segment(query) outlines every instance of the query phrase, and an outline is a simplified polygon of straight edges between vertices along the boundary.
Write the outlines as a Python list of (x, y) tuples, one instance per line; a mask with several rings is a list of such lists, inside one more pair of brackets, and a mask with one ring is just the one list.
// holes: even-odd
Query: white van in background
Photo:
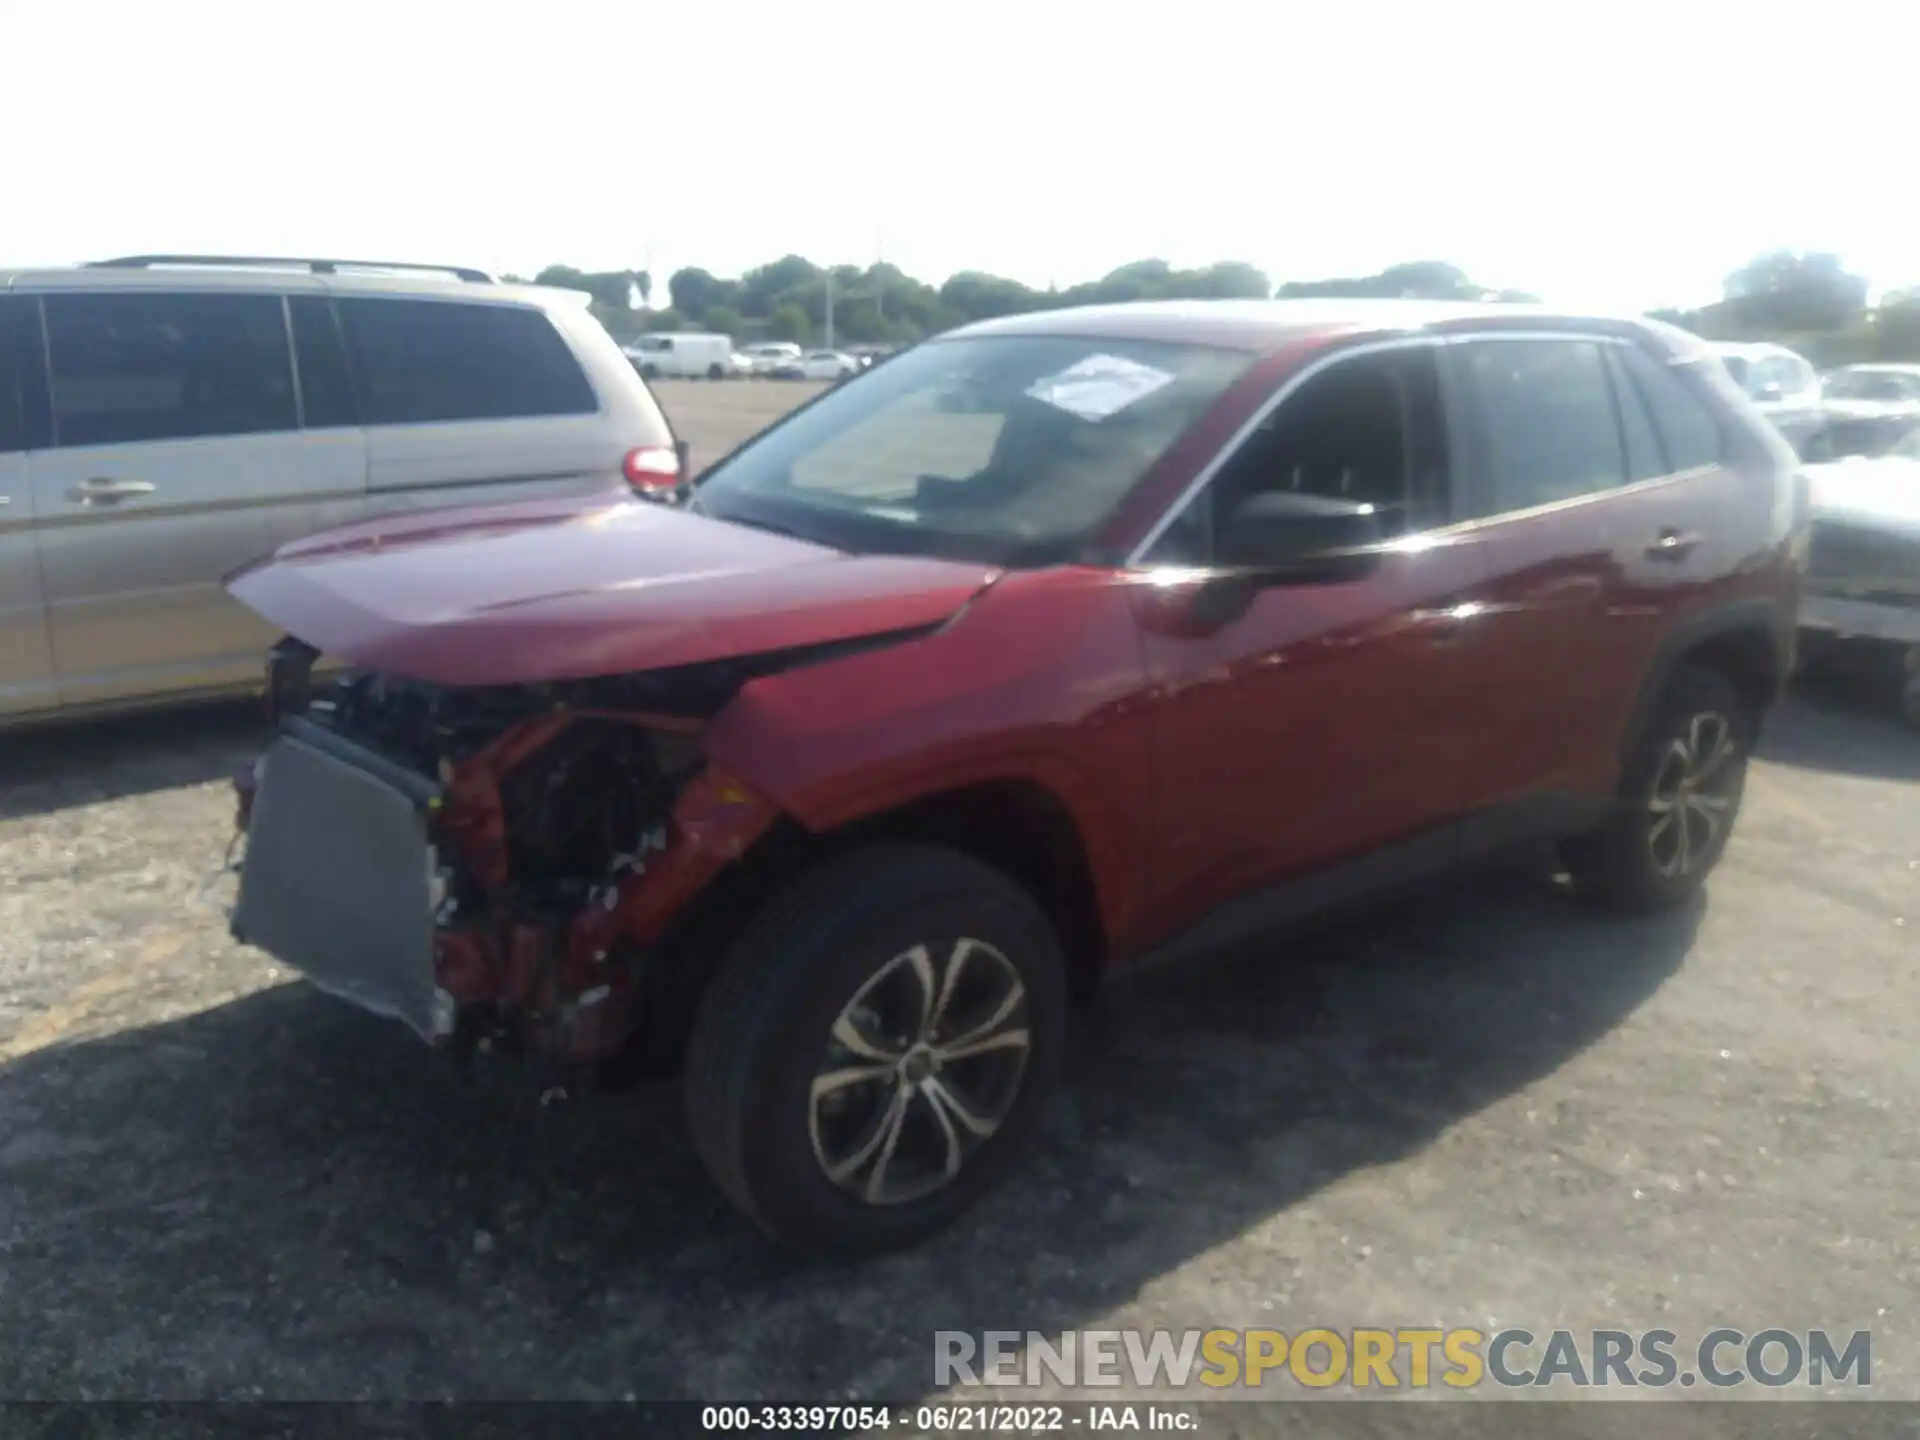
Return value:
[(735, 353), (731, 337), (720, 334), (693, 332), (661, 332), (641, 336), (631, 345), (623, 348), (644, 378), (681, 377), (730, 378), (745, 373), (746, 365)]

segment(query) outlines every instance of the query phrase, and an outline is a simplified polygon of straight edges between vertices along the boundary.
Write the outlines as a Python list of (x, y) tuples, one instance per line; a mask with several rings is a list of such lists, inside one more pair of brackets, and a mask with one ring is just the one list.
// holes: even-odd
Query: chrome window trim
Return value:
[[(1627, 337), (1572, 330), (1497, 330), (1436, 334), (1404, 335), (1339, 347), (1313, 360), (1289, 377), (1260, 408), (1221, 447), (1128, 555), (1122, 569), (1148, 568), (1145, 557), (1237, 452), (1304, 384), (1337, 364), (1372, 355), (1411, 349), (1435, 348), (1493, 341), (1552, 341), (1633, 347), (1634, 342)], [(1522, 512), (1501, 512), (1499, 516), (1479, 517), (1420, 532), (1425, 535), (1449, 534)], [(1532, 509), (1544, 509), (1584, 501), (1631, 487), (1620, 487)], [(1637, 483), (1650, 484), (1674, 478), (1668, 475)]]

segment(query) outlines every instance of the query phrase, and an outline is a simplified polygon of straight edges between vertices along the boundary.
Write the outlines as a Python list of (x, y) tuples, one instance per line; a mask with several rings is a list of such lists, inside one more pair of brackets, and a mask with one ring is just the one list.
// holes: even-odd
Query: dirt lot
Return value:
[(671, 419), (680, 437), (690, 442), (695, 471), (707, 467), (745, 439), (807, 399), (830, 387), (818, 382), (780, 381), (711, 382), (666, 379), (652, 382), (652, 388)]
[[(250, 714), (229, 708), (0, 743), (0, 1396), (912, 1398), (929, 1389), (934, 1328), (1437, 1325), (1670, 1328), (1688, 1342), (1713, 1326), (1872, 1329), (1875, 1392), (1920, 1399), (1920, 1138), (1912, 1119), (1920, 1067), (1920, 740), (1840, 694), (1800, 694), (1774, 721), (1735, 844), (1702, 906), (1656, 922), (1599, 922), (1522, 867), (1459, 884), (1118, 997), (1090, 1029), (1039, 1154), (967, 1224), (923, 1249), (859, 1268), (809, 1268), (772, 1253), (719, 1202), (694, 1163), (671, 1090), (541, 1110), (512, 1069), (459, 1078), (402, 1031), (318, 995), (234, 946), (197, 894), (229, 838), (227, 773), (259, 740)], [(710, 459), (802, 386), (662, 386), (683, 430)]]

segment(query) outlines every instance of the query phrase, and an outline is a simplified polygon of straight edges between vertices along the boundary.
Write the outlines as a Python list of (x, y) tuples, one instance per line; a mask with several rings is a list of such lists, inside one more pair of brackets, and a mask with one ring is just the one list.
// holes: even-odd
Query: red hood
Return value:
[(847, 639), (938, 622), (954, 613), (998, 573), (989, 566), (934, 559), (849, 555), (810, 543), (637, 501), (610, 505), (550, 502), (427, 512), (363, 522), (299, 541), (227, 577), (229, 592), (275, 626), (346, 663), (435, 683), (458, 685), (543, 682), (637, 671)]

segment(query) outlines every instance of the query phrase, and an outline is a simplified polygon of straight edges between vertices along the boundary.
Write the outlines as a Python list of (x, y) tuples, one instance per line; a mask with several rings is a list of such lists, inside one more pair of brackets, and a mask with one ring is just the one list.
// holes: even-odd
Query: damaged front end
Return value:
[(679, 910), (778, 819), (774, 805), (707, 760), (701, 738), (707, 721), (754, 676), (820, 656), (797, 651), (603, 679), (520, 686), (448, 687), (355, 671), (316, 677), (314, 648), (289, 638), (274, 649), (268, 668), (268, 709), (280, 733), (263, 756), (235, 779), (244, 849), (232, 933), (287, 962), (324, 990), (406, 1023), (431, 1042), (495, 1042), (557, 1064), (582, 1064), (614, 1056), (635, 1032), (653, 949)]

